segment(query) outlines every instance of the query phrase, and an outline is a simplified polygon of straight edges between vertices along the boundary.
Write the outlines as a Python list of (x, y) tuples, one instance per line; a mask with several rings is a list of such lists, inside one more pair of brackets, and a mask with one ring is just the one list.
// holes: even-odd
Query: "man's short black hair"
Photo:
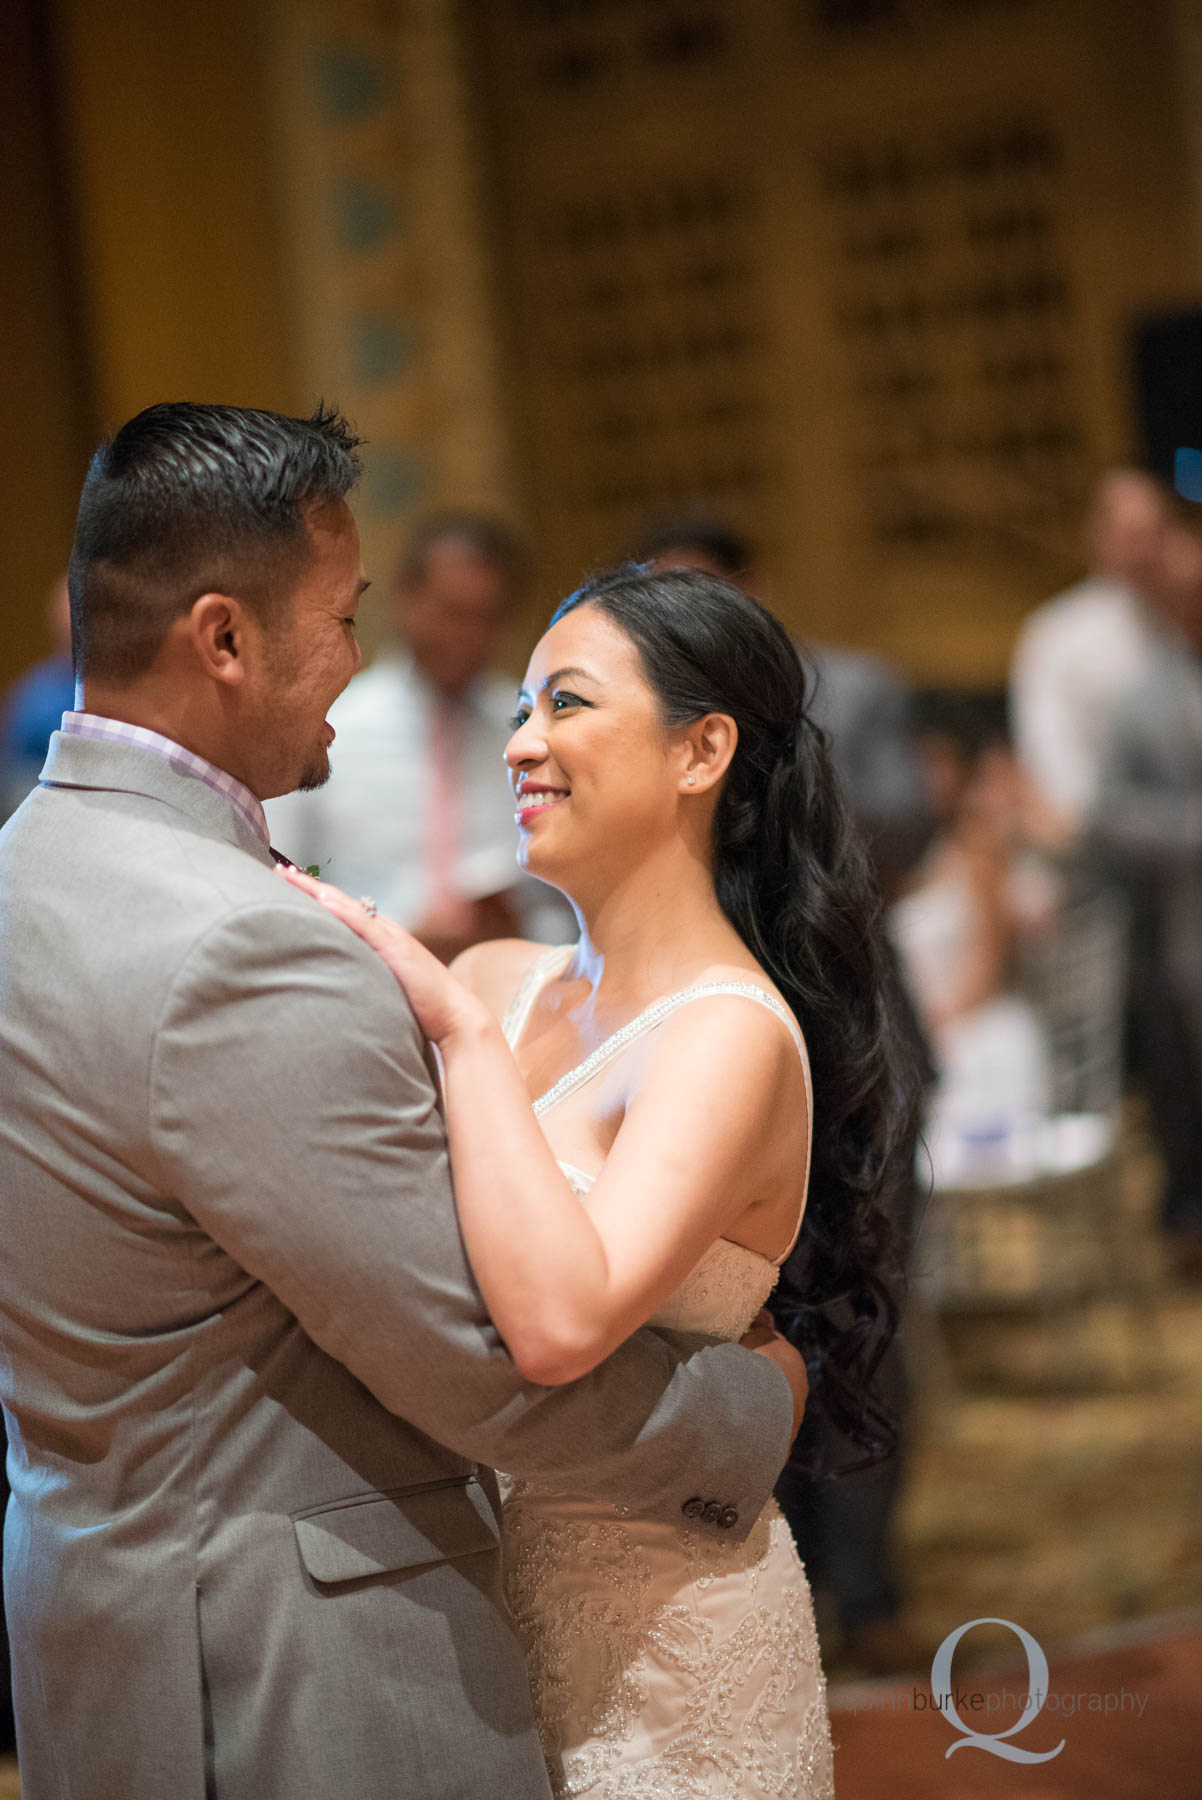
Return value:
[(646, 564), (682, 551), (701, 555), (728, 579), (736, 581), (747, 574), (753, 560), (753, 551), (750, 542), (732, 526), (708, 513), (697, 511), (685, 511), (661, 516), (649, 522), (631, 548), (630, 561)]
[(156, 404), (139, 413), (96, 450), (81, 493), (69, 575), (74, 660), (77, 674), (121, 682), (135, 680), (151, 666), (173, 622), (207, 591), (229, 593), (269, 620), (308, 550), (304, 507), (344, 502), (360, 474), (357, 438), (339, 411), (321, 405), (306, 419), (255, 409), (181, 402)]
[(406, 542), (397, 567), (396, 580), (399, 587), (412, 587), (420, 583), (425, 576), (431, 551), (441, 544), (452, 543), (464, 548), (501, 575), (514, 600), (520, 595), (530, 576), (529, 558), (521, 541), (507, 525), (492, 516), (467, 510), (447, 510), (431, 514), (418, 522)]

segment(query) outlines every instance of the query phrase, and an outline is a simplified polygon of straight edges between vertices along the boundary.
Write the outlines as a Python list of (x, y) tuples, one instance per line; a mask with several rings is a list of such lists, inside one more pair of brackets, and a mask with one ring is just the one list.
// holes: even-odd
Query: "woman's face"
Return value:
[(644, 675), (637, 651), (622, 631), (601, 612), (586, 604), (567, 615), (542, 637), (531, 658), (519, 698), (514, 731), (506, 750), (520, 833), (519, 859), (531, 872), (572, 893), (581, 874), (594, 881), (602, 865), (613, 872), (640, 859), (676, 827), (683, 750), (661, 724), (656, 698)]

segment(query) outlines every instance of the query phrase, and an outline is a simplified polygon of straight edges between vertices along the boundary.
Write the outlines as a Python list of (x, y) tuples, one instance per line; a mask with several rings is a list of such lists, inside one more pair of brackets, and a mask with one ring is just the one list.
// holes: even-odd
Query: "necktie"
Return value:
[(462, 829), (461, 766), (462, 714), (457, 703), (439, 695), (434, 699), (431, 726), (429, 764), (429, 804), (426, 851), (429, 904), (436, 908), (459, 899), (456, 877)]

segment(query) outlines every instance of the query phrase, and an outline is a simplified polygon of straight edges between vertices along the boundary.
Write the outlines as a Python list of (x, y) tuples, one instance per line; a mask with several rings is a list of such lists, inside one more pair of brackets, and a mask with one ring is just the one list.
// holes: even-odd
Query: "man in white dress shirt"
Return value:
[(434, 516), (416, 529), (398, 567), (392, 596), (397, 642), (353, 681), (329, 714), (336, 733), (331, 781), (321, 789), (289, 796), (267, 807), (274, 842), (298, 864), (320, 866), (323, 875), (354, 894), (366, 894), (447, 961), (470, 944), (499, 936), (525, 935), (557, 942), (569, 936), (570, 912), (552, 890), (519, 874), (513, 804), (502, 756), (515, 703), (515, 682), (492, 672), (493, 661), (526, 579), (526, 557), (515, 537), (497, 521), (469, 512)]
[(1168, 497), (1155, 479), (1137, 470), (1107, 472), (1099, 484), (1088, 526), (1091, 574), (1038, 608), (1024, 621), (1011, 666), (1010, 693), (1016, 752), (1047, 805), (1056, 834), (1068, 843), (1076, 839), (1094, 802), (1107, 728), (1122, 691), (1134, 680), (1160, 633), (1147, 597), (1159, 590), (1170, 509)]
[(1202, 1282), (1202, 523), (1193, 509), (1170, 528), (1163, 605), (1165, 629), (1137, 679), (1124, 690), (1109, 725), (1090, 828), (1093, 847), (1127, 898), (1131, 923), (1133, 1047), (1143, 1071), (1153, 1124), (1166, 1166), (1160, 1210), (1170, 1258), (1180, 1275)]

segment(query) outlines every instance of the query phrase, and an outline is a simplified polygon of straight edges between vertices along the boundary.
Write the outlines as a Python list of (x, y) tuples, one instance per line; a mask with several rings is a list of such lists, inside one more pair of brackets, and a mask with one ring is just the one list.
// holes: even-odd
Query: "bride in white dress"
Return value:
[[(799, 1237), (813, 1160), (816, 1190), (794, 1264), (820, 1300), (849, 1298), (860, 1323), (802, 1339), (840, 1424), (867, 1445), (880, 1417), (855, 1405), (871, 1351), (865, 1318), (890, 1311), (880, 1281), (888, 1240), (879, 1193), (904, 1086), (890, 1062), (877, 933), (860, 863), (819, 736), (804, 714), (804, 676), (782, 627), (742, 592), (706, 575), (625, 570), (595, 581), (565, 602), (533, 653), (508, 749), (525, 867), (569, 895), (582, 925), (578, 944), (550, 950), (515, 941), (478, 945), (447, 971), (406, 933), (336, 890), (288, 871), (386, 958), (440, 1054), (457, 1199), (471, 1263), (501, 1337), (526, 1377), (545, 1385), (581, 1379), (636, 1328), (647, 1322), (736, 1339), (748, 1333)], [(504, 1541), (510, 1607), (524, 1648), (553, 1791), (572, 1800), (824, 1800), (835, 1791), (824, 1685), (808, 1582), (775, 1504), (750, 1523), (699, 1493), (675, 1527), (576, 1495), (511, 1483), (505, 1496)], [(818, 1119), (807, 1051), (798, 1016), (814, 1039)]]

